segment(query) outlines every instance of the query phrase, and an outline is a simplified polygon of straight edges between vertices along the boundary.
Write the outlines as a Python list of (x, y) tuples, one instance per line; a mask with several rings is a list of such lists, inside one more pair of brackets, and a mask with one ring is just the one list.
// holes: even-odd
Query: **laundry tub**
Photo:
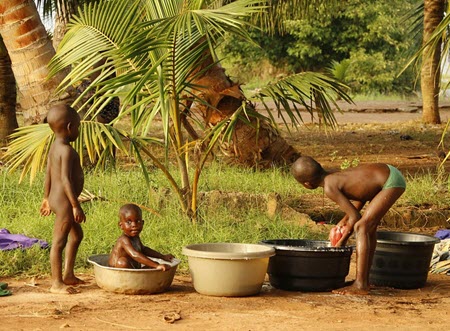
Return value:
[(265, 240), (261, 243), (274, 247), (276, 254), (270, 258), (268, 269), (269, 279), (272, 286), (279, 289), (294, 291), (318, 292), (331, 290), (345, 286), (345, 279), (349, 272), (350, 260), (353, 250), (353, 246), (335, 247), (331, 247), (329, 241), (310, 240), (300, 239), (277, 239), (275, 240)]
[(109, 267), (108, 264), (109, 255), (107, 254), (89, 256), (88, 260), (94, 267), (94, 273), (96, 282), (99, 287), (108, 291), (126, 294), (150, 294), (163, 292), (167, 290), (171, 285), (178, 265), (181, 261), (175, 258), (170, 262), (164, 261), (160, 259), (150, 258), (159, 264), (163, 263), (171, 265), (171, 269), (165, 271), (148, 268), (137, 269), (117, 268)]
[(203, 243), (201, 244), (194, 244), (183, 247), (182, 253), (188, 257), (189, 268), (195, 290), (199, 293), (204, 295), (234, 297), (235, 296), (248, 296), (258, 294), (262, 287), (268, 267), (269, 258), (275, 254), (275, 250), (265, 245), (255, 244), (231, 243)]
[(370, 283), (377, 286), (383, 286), (404, 289), (413, 289), (425, 286), (427, 279), (430, 264), (435, 244), (439, 242), (439, 239), (428, 235), (404, 232), (377, 231), (377, 245), (369, 275)]

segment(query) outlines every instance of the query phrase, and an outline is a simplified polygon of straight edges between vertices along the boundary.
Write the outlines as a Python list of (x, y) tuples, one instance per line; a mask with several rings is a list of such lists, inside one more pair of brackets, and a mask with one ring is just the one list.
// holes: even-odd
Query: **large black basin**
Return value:
[(268, 272), (271, 285), (280, 289), (294, 291), (330, 291), (344, 286), (346, 277), (349, 271), (350, 259), (353, 249), (351, 246), (339, 247), (331, 247), (329, 241), (318, 241), (298, 239), (281, 239), (279, 240), (266, 240), (262, 242), (275, 248), (275, 256), (271, 257), (269, 261)]
[(377, 286), (384, 286), (402, 289), (411, 289), (423, 287), (426, 283), (431, 259), (435, 243), (439, 243), (439, 239), (431, 236), (413, 233), (399, 232), (379, 231), (377, 234), (377, 244), (372, 265), (370, 271), (370, 283)]

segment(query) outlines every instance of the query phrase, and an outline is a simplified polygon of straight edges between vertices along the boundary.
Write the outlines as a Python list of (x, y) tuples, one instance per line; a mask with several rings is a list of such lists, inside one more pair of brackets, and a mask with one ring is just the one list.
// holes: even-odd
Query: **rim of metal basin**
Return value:
[[(156, 269), (145, 268), (139, 269), (117, 268), (107, 266), (102, 264), (101, 261), (103, 261), (109, 257), (109, 254), (100, 254), (98, 255), (93, 255), (91, 256), (86, 260), (90, 263), (99, 267), (103, 269), (107, 269), (116, 271), (121, 272), (144, 272), (163, 272), (162, 270)], [(158, 263), (162, 263), (169, 264), (172, 268), (176, 266), (181, 263), (181, 260), (175, 258), (170, 262), (155, 258), (150, 258), (153, 260)]]
[[(377, 231), (377, 244), (387, 244), (409, 246), (424, 246), (433, 245), (440, 242), (440, 239), (429, 235), (415, 233), (409, 232), (381, 231)], [(403, 238), (400, 241), (399, 237)]]

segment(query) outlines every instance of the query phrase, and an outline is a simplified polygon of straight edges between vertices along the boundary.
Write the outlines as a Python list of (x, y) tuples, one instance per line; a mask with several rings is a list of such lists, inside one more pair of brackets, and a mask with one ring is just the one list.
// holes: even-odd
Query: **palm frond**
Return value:
[[(450, 53), (450, 39), (448, 38), (450, 22), (450, 15), (446, 14), (436, 28), (427, 42), (423, 44), (420, 48), (411, 58), (408, 62), (402, 69), (399, 75), (405, 71), (410, 65), (418, 65), (423, 58), (433, 58), (436, 52), (441, 52), (440, 62), (438, 68), (445, 69), (444, 62), (446, 62)], [(411, 14), (411, 18), (414, 20), (412, 33), (415, 33), (416, 36), (423, 32), (424, 8), (423, 2), (419, 1)], [(450, 9), (450, 3), (446, 2), (446, 13), (448, 13), (448, 9)]]
[[(121, 57), (116, 55), (122, 44), (128, 41), (134, 35), (137, 23), (140, 19), (140, 0), (128, 1), (111, 0), (113, 1), (101, 1), (97, 3), (86, 5), (73, 18), (71, 22), (68, 26), (68, 30), (59, 47), (57, 54), (50, 63), (50, 75), (54, 75), (68, 66), (73, 68), (61, 84), (60, 89), (63, 89), (69, 85), (88, 77), (92, 72), (92, 67), (97, 63), (107, 58), (113, 59), (116, 70), (126, 70), (133, 65), (126, 61), (120, 61)], [(103, 70), (103, 66), (96, 69)]]
[(80, 131), (78, 139), (74, 143), (74, 147), (80, 157), (81, 164), (85, 164), (85, 157), (87, 157), (91, 163), (96, 163), (97, 167), (106, 167), (105, 161), (109, 159), (114, 159), (115, 149), (119, 150), (125, 154), (128, 154), (127, 149), (122, 140), (128, 135), (123, 131), (115, 128), (111, 125), (92, 121), (82, 121), (80, 125)]
[(307, 17), (313, 19), (320, 12), (319, 8), (326, 6), (327, 10), (331, 11), (346, 3), (345, 1), (329, 0), (266, 0), (260, 2), (267, 6), (267, 11), (256, 13), (252, 16), (251, 21), (252, 23), (261, 27), (270, 33), (274, 33), (276, 31), (279, 33), (285, 33), (285, 28), (284, 23), (289, 20), (301, 19)]
[(86, 3), (90, 1), (96, 1), (94, 0), (36, 0), (37, 7), (41, 9), (44, 16), (42, 17), (52, 19), (55, 14), (63, 18), (67, 22), (69, 19), (71, 14), (74, 13), (78, 5), (82, 3)]
[(424, 7), (424, 1), (417, 1), (417, 2), (410, 11), (408, 11), (404, 17), (403, 21), (411, 23), (409, 29), (409, 34), (411, 35), (411, 39), (416, 40), (422, 40), (421, 36), (423, 32)]
[(15, 171), (22, 165), (23, 165), (19, 181), (22, 181), (28, 172), (30, 175), (30, 184), (34, 179), (39, 171), (40, 172), (45, 168), (49, 147), (54, 138), (53, 133), (47, 124), (38, 124), (31, 126), (27, 126), (19, 128), (9, 137), (13, 140), (4, 156), (7, 163), (9, 173), (10, 172)]
[(267, 110), (274, 123), (276, 122), (271, 109), (266, 103), (267, 97), (274, 102), (278, 117), (282, 119), (287, 127), (299, 124), (304, 120), (300, 111), (305, 110), (312, 115), (316, 108), (326, 123), (334, 126), (336, 122), (331, 105), (334, 105), (336, 109), (340, 109), (336, 101), (337, 97), (349, 103), (352, 103), (351, 98), (345, 93), (346, 85), (331, 78), (323, 74), (311, 72), (304, 72), (284, 78), (273, 84), (270, 84), (262, 88), (255, 97), (261, 101)]
[[(87, 112), (87, 116), (95, 116), (111, 97), (120, 96), (123, 101), (121, 115), (117, 120), (147, 103), (154, 104), (161, 96), (160, 85), (155, 83), (159, 78), (158, 70), (164, 72), (165, 82), (164, 89), (168, 88), (173, 96), (190, 87), (188, 77), (193, 77), (193, 70), (204, 60), (207, 49), (213, 54), (217, 39), (226, 31), (236, 33), (250, 40), (244, 27), (247, 23), (244, 18), (262, 9), (261, 0), (240, 0), (227, 4), (220, 8), (208, 9), (209, 1), (188, 1), (175, 0), (141, 1), (104, 0), (97, 3), (85, 5), (71, 21), (68, 32), (62, 42), (55, 58), (50, 62), (51, 75), (69, 66), (73, 68), (60, 85), (60, 91), (75, 83), (87, 78), (93, 71), (93, 66), (104, 58), (109, 59), (106, 64), (95, 69), (102, 72), (91, 85), (94, 95), (82, 107), (92, 104), (91, 109)], [(118, 75), (114, 78), (107, 74), (108, 67), (114, 69)], [(83, 99), (82, 94), (75, 103)]]
[[(25, 126), (18, 129), (10, 136), (12, 140), (4, 157), (7, 162), (8, 170), (11, 172), (16, 170), (23, 165), (20, 178), (21, 182), (28, 172), (32, 183), (38, 172), (42, 171), (45, 167), (50, 146), (54, 139), (54, 135), (47, 123), (37, 125)], [(114, 147), (127, 155), (127, 149), (123, 142), (124, 137), (128, 137), (126, 133), (111, 126), (96, 122), (88, 121), (81, 121), (79, 137), (73, 145), (80, 157), (81, 164), (83, 164), (86, 156), (92, 162), (97, 161), (97, 167), (104, 166), (107, 159), (113, 159)]]

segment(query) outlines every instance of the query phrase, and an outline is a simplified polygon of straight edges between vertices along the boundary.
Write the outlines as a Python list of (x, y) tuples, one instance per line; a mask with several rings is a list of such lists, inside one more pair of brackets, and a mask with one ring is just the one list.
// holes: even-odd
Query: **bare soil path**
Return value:
[[(266, 282), (259, 296), (231, 298), (204, 296), (194, 291), (188, 275), (177, 275), (170, 290), (164, 294), (138, 296), (112, 293), (99, 289), (91, 275), (82, 275), (90, 284), (80, 287), (81, 293), (73, 295), (57, 295), (47, 292), (50, 285), (48, 278), (35, 280), (23, 279), (8, 279), (13, 295), (0, 298), (0, 330), (57, 330), (61, 329), (74, 330), (384, 330), (448, 330), (448, 307), (450, 307), (450, 276), (430, 275), (424, 289), (402, 290), (387, 288), (373, 288), (370, 296), (343, 296), (326, 292), (320, 293), (290, 292), (274, 289)], [(178, 315), (180, 319), (171, 324), (166, 321)], [(353, 269), (348, 278), (353, 277)], [(31, 286), (30, 282), (37, 284)]]
[[(402, 290), (387, 288), (373, 288), (370, 296), (342, 296), (326, 292), (322, 293), (289, 292), (272, 288), (266, 281), (260, 295), (240, 298), (211, 297), (198, 294), (193, 287), (189, 275), (178, 272), (170, 291), (162, 294), (141, 296), (110, 293), (98, 288), (92, 274), (81, 275), (88, 283), (80, 288), (81, 293), (73, 295), (57, 295), (49, 293), (50, 282), (48, 277), (37, 279), (12, 278), (0, 280), (8, 283), (13, 294), (8, 297), (0, 297), (0, 330), (246, 330), (448, 330), (448, 313), (450, 305), (450, 276), (430, 275), (424, 289)], [(425, 126), (420, 123), (420, 110), (416, 104), (367, 102), (350, 107), (342, 114), (336, 114), (339, 126), (335, 131), (326, 130), (315, 125), (307, 124), (287, 139), (305, 154), (313, 155), (326, 166), (338, 166), (346, 161), (371, 162), (376, 161), (392, 163), (404, 171), (412, 174), (424, 171), (433, 171), (440, 161), (438, 145), (445, 125)], [(450, 116), (450, 111), (443, 107), (441, 115), (444, 123)], [(349, 280), (354, 278), (354, 262), (352, 260)], [(171, 324), (166, 321), (180, 317)]]

